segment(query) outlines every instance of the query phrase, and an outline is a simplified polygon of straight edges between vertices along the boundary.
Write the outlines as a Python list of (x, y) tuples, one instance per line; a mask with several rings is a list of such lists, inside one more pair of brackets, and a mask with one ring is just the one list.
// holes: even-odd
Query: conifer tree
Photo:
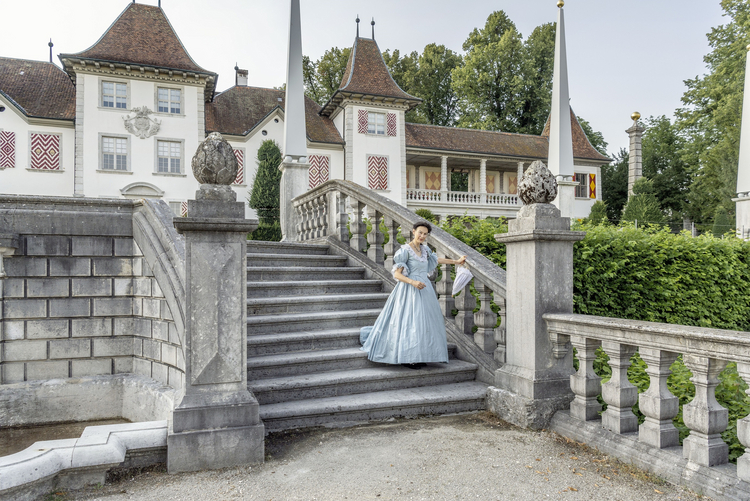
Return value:
[(653, 182), (645, 178), (641, 178), (633, 185), (633, 194), (628, 200), (623, 210), (621, 220), (628, 221), (637, 221), (644, 224), (656, 224), (663, 223), (665, 219), (659, 201), (654, 194)]
[(256, 210), (259, 220), (259, 226), (250, 237), (254, 240), (275, 241), (281, 241), (280, 214), (280, 187), (281, 173), (278, 168), (282, 161), (281, 151), (274, 140), (266, 140), (260, 146), (257, 156), (258, 169), (254, 179), (252, 191), (248, 201), (250, 207)]

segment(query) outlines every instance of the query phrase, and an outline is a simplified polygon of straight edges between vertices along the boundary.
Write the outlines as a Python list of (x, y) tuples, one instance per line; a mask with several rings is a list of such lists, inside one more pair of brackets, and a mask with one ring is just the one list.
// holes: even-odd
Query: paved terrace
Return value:
[(251, 500), (381, 500), (390, 499), (439, 500), (456, 499), (509, 500), (592, 500), (604, 501), (709, 499), (666, 483), (597, 452), (593, 449), (550, 432), (525, 430), (508, 424), (487, 413), (470, 414), (408, 420), (394, 420), (342, 429), (321, 428), (271, 434), (267, 439), (266, 460), (264, 464), (188, 474), (168, 475), (163, 467), (136, 474), (132, 470), (113, 473), (105, 486), (46, 498), (61, 500), (216, 500), (232, 499)]

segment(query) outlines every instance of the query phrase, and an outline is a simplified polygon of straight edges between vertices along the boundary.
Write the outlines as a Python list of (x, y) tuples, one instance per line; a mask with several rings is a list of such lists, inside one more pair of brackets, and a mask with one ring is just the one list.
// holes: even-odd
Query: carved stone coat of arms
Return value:
[(161, 122), (148, 116), (154, 112), (146, 106), (142, 107), (133, 109), (134, 114), (136, 115), (123, 117), (124, 125), (126, 130), (142, 139), (152, 136), (159, 132)]

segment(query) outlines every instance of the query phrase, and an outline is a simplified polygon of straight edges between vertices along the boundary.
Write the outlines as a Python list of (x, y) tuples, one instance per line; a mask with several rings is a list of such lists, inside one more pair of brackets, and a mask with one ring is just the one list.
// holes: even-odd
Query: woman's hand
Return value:
[(456, 265), (463, 265), (466, 260), (467, 255), (465, 255), (460, 258), (461, 259), (456, 260)]
[(416, 288), (420, 290), (425, 288), (426, 286), (423, 282), (419, 281), (412, 281), (410, 284)]

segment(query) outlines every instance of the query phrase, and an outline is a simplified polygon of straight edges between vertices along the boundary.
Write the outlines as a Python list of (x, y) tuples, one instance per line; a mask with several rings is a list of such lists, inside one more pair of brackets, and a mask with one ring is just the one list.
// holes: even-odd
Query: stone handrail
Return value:
[[(411, 239), (411, 229), (413, 224), (424, 219), (404, 207), (370, 190), (350, 181), (332, 180), (292, 200), (299, 221), (297, 234), (299, 242), (309, 242), (333, 237), (354, 250), (365, 253), (375, 264), (391, 270), (393, 263), (393, 256), (398, 248), (397, 237), (401, 233), (407, 241)], [(476, 251), (440, 228), (434, 227), (429, 238), (429, 243), (440, 257), (450, 257), (467, 256), (467, 265), (474, 276), (474, 286), (479, 295), (479, 312), (473, 313), (478, 304), (470, 292), (470, 284), (466, 286), (460, 296), (453, 298), (450, 265), (442, 265), (442, 279), (435, 286), (443, 313), (466, 336), (471, 336), (475, 325), (478, 331), (473, 334), (476, 343), (484, 352), (493, 356), (495, 361), (502, 364), (505, 360), (505, 316), (506, 272)], [(390, 236), (388, 244), (383, 245), (384, 236), (379, 228), (382, 220)], [(372, 230), (367, 236), (363, 215), (363, 210), (372, 223)], [(493, 312), (491, 306), (493, 296), (499, 312)], [(351, 219), (347, 209), (347, 198), (351, 209)], [(454, 307), (459, 313), (454, 317), (452, 312)], [(498, 327), (498, 315), (501, 321)]]
[[(683, 458), (702, 467), (712, 467), (728, 463), (728, 449), (721, 436), (728, 423), (728, 411), (715, 400), (715, 390), (719, 383), (718, 376), (729, 362), (736, 362), (738, 372), (745, 382), (750, 382), (750, 333), (734, 331), (573, 314), (544, 314), (555, 357), (563, 358), (571, 346), (577, 349), (579, 369), (571, 378), (571, 388), (575, 396), (570, 408), (571, 417), (580, 421), (597, 421), (602, 407), (597, 400), (599, 393), (609, 406), (601, 416), (601, 427), (620, 435), (638, 431), (638, 442), (660, 449), (679, 445), (679, 435), (671, 420), (679, 413), (679, 399), (670, 393), (667, 383), (671, 365), (681, 353), (684, 363), (692, 373), (696, 390), (694, 399), (683, 407), (683, 419), (691, 434), (683, 442)], [(639, 395), (636, 387), (629, 382), (627, 372), (636, 349), (647, 366), (646, 372), (650, 378), (650, 385), (647, 391)], [(597, 350), (600, 346), (609, 357), (612, 374), (610, 381), (602, 385), (593, 368)], [(750, 452), (750, 416), (737, 422), (737, 434), (740, 441)], [(746, 454), (737, 460), (737, 476), (744, 481), (750, 481), (750, 453)], [(631, 408), (637, 402), (646, 418), (640, 426)]]

